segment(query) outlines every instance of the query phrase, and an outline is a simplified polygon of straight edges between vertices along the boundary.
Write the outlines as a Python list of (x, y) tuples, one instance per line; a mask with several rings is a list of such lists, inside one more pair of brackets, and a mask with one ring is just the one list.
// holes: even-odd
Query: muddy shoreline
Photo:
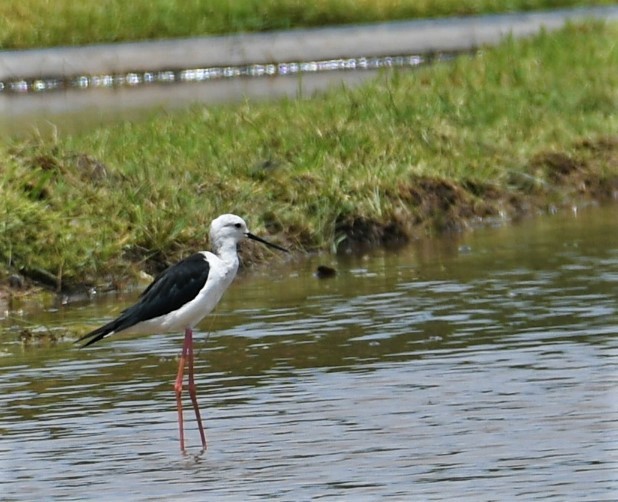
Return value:
[[(362, 253), (381, 246), (397, 246), (438, 233), (459, 232), (488, 224), (503, 223), (563, 210), (575, 210), (579, 207), (594, 204), (615, 203), (618, 199), (618, 176), (602, 176), (603, 166), (618, 166), (618, 136), (609, 136), (593, 141), (584, 141), (577, 145), (573, 154), (552, 151), (539, 154), (530, 161), (531, 172), (539, 172), (538, 178), (513, 173), (509, 191), (494, 184), (468, 182), (461, 184), (449, 180), (427, 177), (412, 177), (407, 184), (401, 184), (389, 196), (404, 201), (408, 211), (386, 221), (362, 219), (350, 219), (337, 222), (337, 231), (347, 237), (338, 248), (338, 253)], [(58, 288), (56, 276), (43, 270), (21, 270), (14, 272), (0, 284), (0, 304), (4, 310), (11, 310), (13, 304), (37, 298), (42, 294), (62, 297), (64, 302), (86, 299), (94, 290), (98, 293), (125, 291), (135, 288), (136, 276), (129, 276), (112, 280), (102, 277), (96, 282), (63, 284)], [(134, 266), (143, 265), (144, 273), (152, 275), (169, 264), (151, 258), (144, 263), (144, 257), (135, 256)], [(245, 249), (242, 254), (245, 272), (256, 266), (263, 266), (268, 260), (265, 255), (255, 255)], [(294, 259), (300, 259), (312, 251), (297, 248), (293, 250)]]

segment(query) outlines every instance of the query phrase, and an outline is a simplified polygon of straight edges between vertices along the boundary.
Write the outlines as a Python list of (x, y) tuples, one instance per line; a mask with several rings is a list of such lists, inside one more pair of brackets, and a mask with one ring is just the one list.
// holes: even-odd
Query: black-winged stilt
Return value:
[(146, 333), (178, 331), (184, 329), (185, 337), (176, 380), (174, 387), (176, 394), (181, 451), (185, 451), (182, 403), (184, 368), (188, 365), (188, 390), (195, 413), (203, 447), (206, 450), (206, 440), (196, 396), (193, 366), (193, 328), (208, 314), (213, 310), (236, 275), (239, 264), (237, 244), (246, 238), (252, 239), (282, 251), (287, 250), (250, 233), (244, 220), (238, 216), (230, 214), (224, 214), (212, 221), (210, 232), (210, 241), (214, 253), (206, 251), (198, 252), (184, 259), (162, 272), (142, 293), (137, 303), (123, 311), (118, 318), (91, 332), (80, 338), (77, 342), (87, 341), (82, 347), (86, 347), (112, 334), (125, 333)]

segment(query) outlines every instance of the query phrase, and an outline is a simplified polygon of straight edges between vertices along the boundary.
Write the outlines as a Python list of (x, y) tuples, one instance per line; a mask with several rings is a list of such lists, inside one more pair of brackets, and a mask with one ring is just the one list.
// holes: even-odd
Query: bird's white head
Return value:
[(211, 246), (216, 250), (220, 249), (227, 241), (234, 246), (239, 242), (246, 238), (248, 231), (246, 223), (241, 217), (231, 214), (225, 214), (218, 217), (212, 221), (210, 229), (210, 238)]
[(218, 217), (212, 221), (210, 231), (210, 241), (214, 251), (217, 252), (221, 250), (225, 247), (233, 246), (234, 248), (240, 242), (246, 238), (252, 239), (282, 251), (289, 252), (284, 248), (280, 247), (252, 234), (248, 230), (246, 223), (241, 217), (231, 214), (225, 214)]

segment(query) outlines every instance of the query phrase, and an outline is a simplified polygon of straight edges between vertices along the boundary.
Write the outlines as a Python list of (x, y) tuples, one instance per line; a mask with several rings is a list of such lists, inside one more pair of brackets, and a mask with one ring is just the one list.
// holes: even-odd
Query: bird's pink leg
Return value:
[(192, 330), (187, 328), (186, 335), (189, 339), (187, 358), (188, 360), (188, 389), (189, 393), (195, 413), (202, 444), (204, 451), (207, 447), (207, 445), (198, 403), (196, 393), (196, 387), (194, 379), (194, 357), (193, 353)]
[(181, 451), (185, 452), (183, 419), (182, 396), (185, 363), (188, 355), (189, 347), (192, 343), (192, 334), (190, 330), (185, 330), (185, 337), (183, 345), (182, 354), (179, 363), (178, 372), (174, 387), (176, 396), (178, 416), (180, 443), (180, 447)]

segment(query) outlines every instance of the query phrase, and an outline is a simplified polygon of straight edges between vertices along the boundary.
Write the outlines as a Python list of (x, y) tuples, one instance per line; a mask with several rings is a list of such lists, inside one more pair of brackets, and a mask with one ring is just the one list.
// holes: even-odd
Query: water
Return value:
[[(133, 120), (150, 116), (154, 109), (179, 109), (196, 103), (215, 104), (240, 101), (244, 99), (271, 100), (283, 97), (298, 98), (310, 97), (337, 86), (355, 87), (376, 78), (383, 72), (397, 68), (403, 71), (429, 64), (448, 61), (464, 51), (421, 55), (366, 57), (234, 66), (220, 66), (179, 70), (130, 72), (100, 75), (86, 75), (52, 78), (19, 78), (9, 81), (0, 81), (0, 133), (15, 137), (37, 131), (44, 135), (56, 135), (59, 129), (70, 132), (120, 119)], [(0, 72), (3, 67), (0, 53)]]
[(379, 72), (375, 70), (331, 72), (297, 75), (289, 75), (259, 78), (238, 78), (222, 79), (203, 82), (178, 82), (167, 85), (155, 84), (137, 87), (101, 88), (86, 91), (70, 88), (55, 93), (0, 94), (0, 133), (12, 137), (20, 137), (35, 131), (44, 136), (52, 136), (61, 132), (73, 132), (103, 124), (116, 122), (120, 119), (127, 120), (141, 120), (152, 115), (153, 110), (174, 110), (188, 107), (196, 103), (212, 105), (249, 99), (256, 100), (272, 100), (284, 97), (299, 98), (311, 97), (340, 84), (352, 88), (377, 77)]
[[(198, 392), (210, 449), (202, 455), (189, 403), (186, 410), (188, 454), (178, 452), (175, 406), (172, 388), (182, 336), (173, 334), (111, 339), (82, 352), (67, 343), (22, 348), (11, 328), (4, 331), (0, 362), (0, 498), (4, 500), (64, 499), (197, 500), (330, 500), (507, 500), (511, 499), (614, 500), (618, 497), (618, 376), (616, 358), (618, 351), (618, 260), (617, 207), (612, 206), (538, 218), (513, 225), (415, 243), (404, 250), (376, 252), (364, 257), (322, 258), (281, 266), (240, 278), (226, 295), (215, 317), (204, 322), (197, 337)], [(109, 298), (102, 302), (39, 313), (33, 321), (72, 327), (94, 326), (120, 310), (130, 299)], [(319, 262), (336, 266), (337, 278), (319, 281), (311, 274)]]

